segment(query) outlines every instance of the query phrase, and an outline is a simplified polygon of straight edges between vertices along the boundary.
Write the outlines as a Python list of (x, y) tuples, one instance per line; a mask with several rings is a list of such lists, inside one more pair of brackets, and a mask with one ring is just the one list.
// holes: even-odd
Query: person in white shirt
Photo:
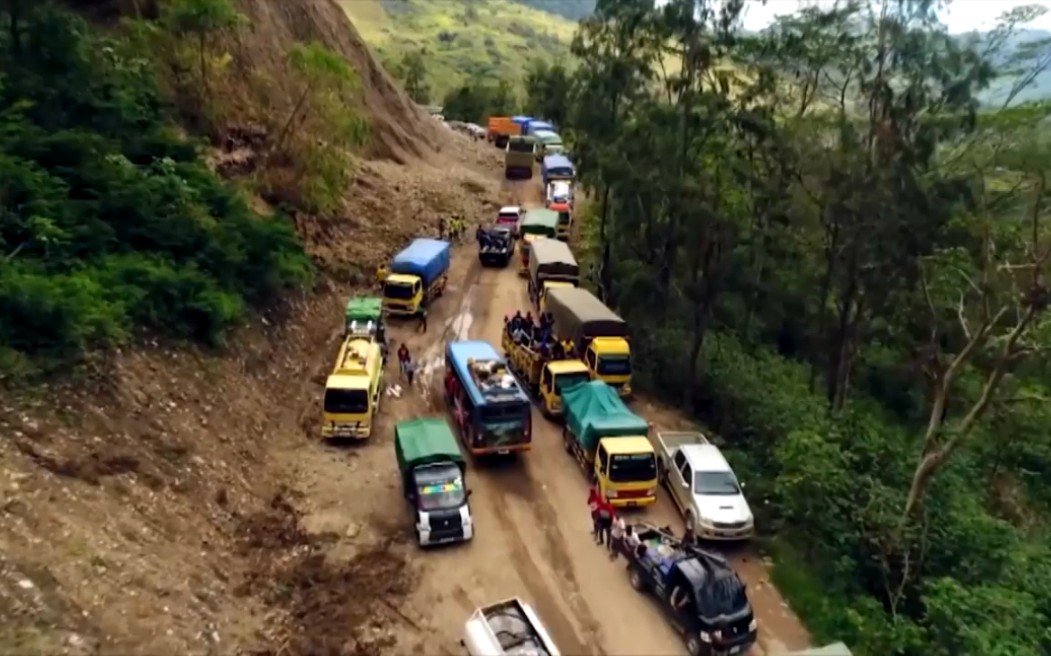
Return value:
[(626, 522), (619, 514), (614, 520), (611, 531), (611, 539), (609, 548), (610, 552), (610, 559), (615, 561), (624, 549), (624, 541), (626, 529)]
[(624, 544), (628, 553), (634, 553), (642, 543), (635, 531), (633, 526), (628, 525), (625, 529)]

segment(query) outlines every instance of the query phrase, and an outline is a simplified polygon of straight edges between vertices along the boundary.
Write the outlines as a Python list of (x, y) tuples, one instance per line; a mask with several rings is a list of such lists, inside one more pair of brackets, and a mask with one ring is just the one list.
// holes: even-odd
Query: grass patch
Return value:
[(506, 0), (481, 0), (459, 4), (441, 0), (342, 0), (340, 4), (362, 36), (390, 71), (406, 52), (423, 51), (428, 83), (432, 89), (431, 101), (438, 102), (450, 91), (470, 80), (505, 80), (518, 87), (530, 61), (565, 59), (569, 57), (569, 45), (577, 24), (563, 17)]

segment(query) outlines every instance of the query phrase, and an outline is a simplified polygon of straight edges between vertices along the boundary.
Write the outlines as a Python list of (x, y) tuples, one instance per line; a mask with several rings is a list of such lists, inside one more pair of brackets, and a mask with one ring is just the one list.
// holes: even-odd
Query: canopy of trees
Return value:
[[(0, 14), (5, 26), (0, 35), (0, 317), (0, 381), (39, 370), (40, 365), (65, 365), (91, 348), (121, 342), (139, 328), (215, 343), (250, 305), (271, 301), (278, 291), (309, 280), (309, 263), (287, 218), (258, 216), (239, 193), (222, 183), (200, 160), (196, 146), (175, 134), (169, 125), (151, 61), (129, 51), (129, 41), (102, 37), (74, 15), (45, 3), (11, 3)], [(202, 53), (199, 73), (207, 80), (209, 62)]]
[[(928, 0), (857, 2), (785, 16), (759, 36), (737, 32), (743, 2), (599, 0), (594, 15), (581, 23), (565, 109), (566, 129), (582, 183), (590, 195), (587, 239), (600, 293), (632, 324), (635, 371), (645, 388), (688, 406), (733, 444), (732, 455), (763, 515), (760, 523), (785, 561), (779, 581), (819, 639), (842, 639), (863, 655), (1051, 654), (1051, 422), (1047, 275), (1051, 245), (1046, 206), (1051, 153), (1047, 129), (1048, 105), (1032, 104), (980, 112), (977, 96), (991, 85), (1021, 80), (1044, 63), (1045, 51), (1016, 54), (1006, 68), (992, 48), (979, 53), (945, 34)], [(526, 104), (541, 109), (565, 70), (538, 69)], [(1009, 35), (1041, 10), (1022, 7), (1005, 16), (998, 30)]]

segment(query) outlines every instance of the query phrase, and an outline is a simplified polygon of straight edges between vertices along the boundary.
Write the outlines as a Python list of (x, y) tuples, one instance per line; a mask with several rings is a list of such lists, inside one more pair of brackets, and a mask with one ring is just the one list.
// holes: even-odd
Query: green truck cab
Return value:
[(471, 493), (465, 486), (466, 462), (455, 435), (443, 418), (422, 418), (398, 422), (395, 426), (395, 449), (405, 497), (415, 517), (415, 532), (420, 546), (471, 540), (473, 536), (473, 521), (468, 500)]

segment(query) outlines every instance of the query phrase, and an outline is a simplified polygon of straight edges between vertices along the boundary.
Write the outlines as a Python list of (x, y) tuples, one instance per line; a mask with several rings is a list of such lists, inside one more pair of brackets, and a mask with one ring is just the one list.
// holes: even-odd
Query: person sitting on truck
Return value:
[(562, 360), (566, 359), (566, 355), (563, 343), (558, 341), (554, 341), (552, 352), (552, 356), (554, 360)]

